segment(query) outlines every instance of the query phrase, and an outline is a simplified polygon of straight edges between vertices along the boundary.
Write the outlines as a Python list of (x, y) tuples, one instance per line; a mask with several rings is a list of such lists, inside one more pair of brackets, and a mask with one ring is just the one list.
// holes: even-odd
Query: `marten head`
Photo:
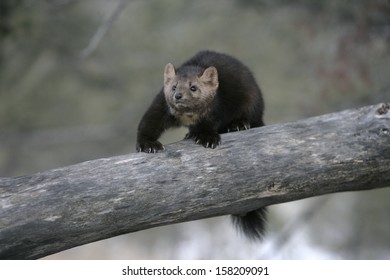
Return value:
[(164, 75), (164, 92), (166, 101), (172, 114), (177, 117), (180, 122), (184, 125), (190, 125), (195, 123), (200, 117), (208, 112), (211, 108), (211, 104), (217, 91), (218, 85), (218, 75), (216, 67), (211, 66), (205, 69), (194, 66), (186, 66), (180, 67), (177, 72), (174, 67), (170, 62), (165, 66)]

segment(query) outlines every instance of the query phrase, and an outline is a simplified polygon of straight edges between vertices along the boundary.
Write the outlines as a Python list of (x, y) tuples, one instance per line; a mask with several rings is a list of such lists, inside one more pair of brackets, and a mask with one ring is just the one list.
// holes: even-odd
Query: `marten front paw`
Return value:
[(164, 146), (158, 141), (145, 141), (137, 143), (136, 148), (137, 152), (156, 153), (159, 151), (164, 150)]
[(199, 144), (207, 148), (211, 148), (213, 149), (217, 147), (217, 146), (221, 144), (221, 139), (219, 134), (217, 133), (193, 133), (189, 132), (185, 137), (185, 139), (193, 139), (197, 145), (198, 144)]
[(250, 123), (244, 120), (240, 120), (238, 121), (233, 121), (227, 128), (227, 132), (230, 132), (244, 130), (250, 129)]

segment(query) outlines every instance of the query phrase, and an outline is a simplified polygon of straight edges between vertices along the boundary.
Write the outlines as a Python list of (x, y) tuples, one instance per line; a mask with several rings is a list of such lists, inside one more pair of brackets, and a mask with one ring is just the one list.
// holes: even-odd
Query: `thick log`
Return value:
[(295, 122), (270, 126), (222, 135), (222, 145), (213, 150), (204, 148), (188, 140), (168, 145), (164, 152), (156, 154), (135, 153), (116, 157), (95, 160), (27, 176), (11, 178), (0, 178), (0, 259), (35, 259), (73, 247), (122, 234), (158, 226), (222, 215), (242, 213), (265, 206), (329, 193), (370, 189), (390, 186), (390, 104), (379, 104), (311, 118)]

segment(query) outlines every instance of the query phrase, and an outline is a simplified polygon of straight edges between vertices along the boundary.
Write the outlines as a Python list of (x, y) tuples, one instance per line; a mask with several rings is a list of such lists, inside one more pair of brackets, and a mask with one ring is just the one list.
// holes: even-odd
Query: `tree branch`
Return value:
[(169, 145), (164, 152), (156, 154), (139, 153), (96, 160), (26, 176), (13, 178), (0, 178), (0, 258), (23, 259), (38, 258), (73, 247), (122, 234), (158, 226), (222, 215), (243, 213), (265, 206), (329, 193), (377, 188), (390, 186), (390, 104), (380, 104), (311, 118), (291, 123), (272, 125), (240, 132), (222, 135), (222, 145), (213, 150), (204, 148), (188, 140)]
[(115, 9), (109, 14), (107, 14), (107, 16), (104, 20), (91, 39), (87, 47), (83, 49), (80, 53), (80, 58), (85, 59), (88, 57), (95, 51), (103, 37), (116, 19), (125, 8), (130, 0), (117, 0), (119, 1)]

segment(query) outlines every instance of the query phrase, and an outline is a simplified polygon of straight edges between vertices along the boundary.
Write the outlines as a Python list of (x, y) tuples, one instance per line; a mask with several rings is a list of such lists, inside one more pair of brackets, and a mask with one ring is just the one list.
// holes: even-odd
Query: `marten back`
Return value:
[(218, 133), (223, 133), (240, 129), (245, 129), (244, 124), (247, 128), (254, 127), (263, 126), (263, 115), (264, 105), (261, 91), (257, 84), (255, 79), (249, 69), (243, 63), (231, 56), (210, 51), (201, 51), (182, 65), (177, 71), (179, 73), (190, 67), (198, 67), (203, 70), (212, 66), (217, 68), (219, 85), (213, 106), (212, 113), (217, 115), (219, 123), (218, 128)]

